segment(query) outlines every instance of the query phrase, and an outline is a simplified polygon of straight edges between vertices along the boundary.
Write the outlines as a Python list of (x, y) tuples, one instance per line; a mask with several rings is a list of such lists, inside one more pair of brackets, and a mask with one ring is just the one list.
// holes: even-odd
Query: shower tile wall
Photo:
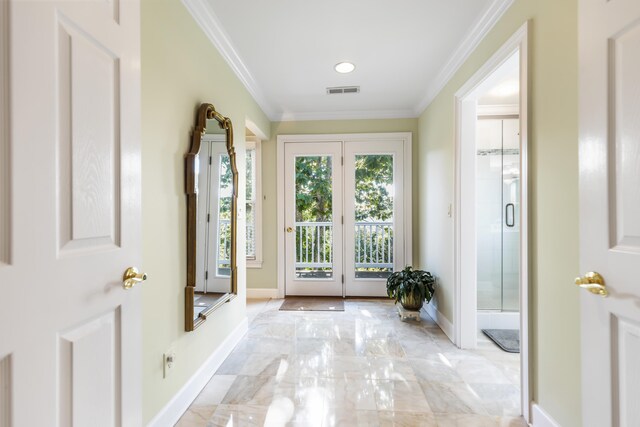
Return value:
[[(478, 298), (478, 310), (518, 311), (519, 301), (519, 167), (519, 138), (518, 134), (519, 124), (518, 119), (484, 119), (478, 121), (477, 132), (477, 155), (476, 159), (477, 177), (476, 185), (477, 203), (477, 232), (478, 258), (477, 262)], [(513, 203), (513, 211), (509, 211), (509, 227), (506, 222), (506, 205)]]

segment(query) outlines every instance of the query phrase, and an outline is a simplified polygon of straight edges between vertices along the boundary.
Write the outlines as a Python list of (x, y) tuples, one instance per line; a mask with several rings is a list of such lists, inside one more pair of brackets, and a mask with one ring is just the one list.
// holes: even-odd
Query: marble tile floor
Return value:
[(248, 301), (249, 331), (225, 361), (177, 424), (182, 427), (297, 426), (301, 427), (360, 426), (518, 427), (527, 425), (519, 416), (519, 379), (518, 356), (504, 352), (488, 340), (480, 339), (478, 351), (458, 350), (429, 316), (424, 313), (421, 322), (401, 322), (393, 302), (384, 300), (345, 300), (345, 312), (303, 312), (277, 311), (283, 300)]

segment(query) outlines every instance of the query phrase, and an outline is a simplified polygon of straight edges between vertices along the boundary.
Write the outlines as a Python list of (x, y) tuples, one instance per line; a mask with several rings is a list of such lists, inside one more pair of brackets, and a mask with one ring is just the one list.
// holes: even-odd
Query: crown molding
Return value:
[(290, 121), (309, 121), (332, 120), (347, 120), (370, 119), (391, 119), (416, 118), (417, 116), (412, 108), (404, 110), (374, 110), (352, 111), (340, 111), (320, 112), (300, 113), (290, 112), (281, 114), (275, 121), (279, 121), (283, 122)]
[(333, 112), (315, 112), (311, 113), (277, 112), (268, 100), (236, 50), (212, 8), (206, 0), (182, 0), (183, 4), (204, 32), (263, 111), (271, 121), (372, 119), (411, 118), (418, 117), (430, 104), (469, 57), (479, 44), (512, 4), (515, 0), (494, 0), (489, 6), (451, 56), (427, 90), (426, 95), (420, 103), (412, 110), (357, 111)]
[(419, 116), (431, 103), (475, 50), (484, 38), (500, 19), (509, 7), (513, 4), (514, 0), (494, 0), (489, 6), (483, 15), (477, 20), (475, 24), (459, 46), (453, 53), (432, 83), (428, 87), (426, 95), (423, 99), (416, 107), (414, 111), (414, 115)]
[(208, 0), (182, 0), (182, 2), (193, 18), (216, 48), (251, 95), (269, 119), (273, 121), (277, 115), (247, 67), (234, 47), (229, 36), (224, 30), (218, 18), (207, 1)]

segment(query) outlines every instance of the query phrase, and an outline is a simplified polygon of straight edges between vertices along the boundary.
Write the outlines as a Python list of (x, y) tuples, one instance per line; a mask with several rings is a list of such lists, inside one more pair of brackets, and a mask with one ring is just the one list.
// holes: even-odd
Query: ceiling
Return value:
[[(512, 0), (399, 0), (388, 2), (365, 0), (325, 0), (316, 2), (295, 0), (182, 0), (194, 17), (271, 120), (315, 120), (319, 119), (417, 117), (511, 3)], [(326, 95), (327, 86), (360, 86), (360, 94)], [(356, 70), (349, 74), (339, 74), (332, 67), (340, 61), (354, 62)]]

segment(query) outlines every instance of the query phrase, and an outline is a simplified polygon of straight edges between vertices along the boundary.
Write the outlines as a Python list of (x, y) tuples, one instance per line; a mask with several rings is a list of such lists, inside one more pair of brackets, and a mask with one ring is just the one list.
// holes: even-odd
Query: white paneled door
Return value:
[(640, 281), (634, 270), (640, 263), (640, 102), (640, 3), (636, 0), (579, 0), (580, 76), (580, 264), (583, 277), (576, 282), (584, 288), (581, 293), (583, 425), (588, 427), (637, 426), (640, 419), (640, 364)]
[(122, 276), (128, 267), (141, 267), (140, 142), (140, 23), (139, 0), (74, 1), (1, 0), (0, 5), (1, 127), (0, 139), (0, 426), (141, 426), (141, 334), (139, 285), (125, 291)]

